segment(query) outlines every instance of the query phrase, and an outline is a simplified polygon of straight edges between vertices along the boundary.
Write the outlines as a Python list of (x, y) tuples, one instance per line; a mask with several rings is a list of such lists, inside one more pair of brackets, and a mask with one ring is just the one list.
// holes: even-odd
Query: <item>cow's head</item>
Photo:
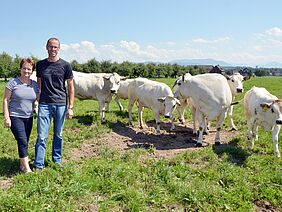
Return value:
[(216, 66), (212, 66), (211, 71), (210, 69), (209, 73), (216, 73), (220, 74), (225, 75), (225, 73), (223, 69), (218, 65), (214, 65)]
[(282, 100), (280, 99), (281, 100), (276, 100), (270, 103), (261, 103), (260, 106), (262, 110), (262, 112), (266, 114), (267, 118), (271, 119), (267, 121), (269, 121), (277, 124), (282, 125)]
[(116, 94), (118, 89), (119, 89), (120, 85), (120, 81), (126, 79), (125, 77), (121, 77), (120, 75), (116, 73), (112, 73), (111, 75), (102, 77), (104, 78), (104, 79), (107, 83), (109, 89), (112, 94)]
[(165, 109), (164, 114), (165, 117), (167, 118), (171, 118), (173, 117), (173, 113), (177, 106), (177, 105), (180, 106), (180, 101), (176, 98), (172, 96), (165, 96), (167, 97), (162, 97), (158, 98), (158, 101), (164, 104)]
[(182, 97), (180, 93), (180, 89), (181, 85), (183, 85), (185, 81), (186, 78), (193, 75), (189, 74), (191, 73), (186, 73), (186, 74), (180, 77), (178, 77), (174, 83), (173, 87), (174, 97), (178, 99), (182, 99)]
[(233, 95), (235, 95), (237, 93), (242, 93), (243, 91), (243, 84), (244, 78), (240, 73), (236, 73), (230, 76), (226, 76), (226, 77), (228, 81), (229, 86)]

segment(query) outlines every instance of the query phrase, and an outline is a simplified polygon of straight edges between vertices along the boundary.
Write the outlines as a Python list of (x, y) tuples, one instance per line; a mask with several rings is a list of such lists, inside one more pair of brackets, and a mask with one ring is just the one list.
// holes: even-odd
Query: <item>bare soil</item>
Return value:
[[(137, 126), (131, 127), (118, 122), (112, 126), (112, 132), (105, 134), (100, 138), (98, 143), (120, 151), (127, 151), (136, 148), (154, 149), (153, 154), (155, 158), (170, 158), (188, 149), (192, 151), (198, 150), (199, 148), (195, 146), (197, 140), (197, 136), (194, 136), (192, 132), (192, 125), (188, 123), (187, 125), (177, 124), (174, 131), (170, 131), (170, 123), (161, 123), (161, 135), (156, 135), (156, 125), (154, 121), (145, 123), (148, 125), (143, 129), (141, 129)], [(78, 160), (84, 158), (90, 158), (97, 155), (98, 149), (100, 146), (93, 140), (88, 140), (76, 149), (72, 149), (71, 154), (72, 160)], [(226, 144), (235, 137), (240, 135), (240, 131), (235, 131), (221, 130), (220, 134), (221, 142), (222, 144)], [(213, 145), (216, 131), (212, 128), (209, 134), (204, 136), (203, 148), (209, 145)]]

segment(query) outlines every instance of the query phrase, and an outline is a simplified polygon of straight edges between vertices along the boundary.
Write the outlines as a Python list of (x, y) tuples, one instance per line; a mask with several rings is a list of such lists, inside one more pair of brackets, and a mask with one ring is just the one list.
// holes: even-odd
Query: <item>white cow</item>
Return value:
[[(243, 81), (248, 79), (244, 77), (239, 73), (234, 73), (233, 75), (229, 76), (226, 75), (227, 80), (231, 90), (232, 96), (232, 100), (234, 100), (237, 93), (239, 93), (243, 92)], [(184, 99), (180, 97), (181, 106), (177, 108), (179, 114), (179, 118), (182, 123), (185, 123), (185, 119), (184, 114), (186, 105), (187, 106), (189, 106), (191, 110), (193, 122), (193, 134), (196, 134), (195, 112), (195, 109), (193, 105), (193, 101), (190, 99)], [(227, 113), (229, 117), (231, 125), (231, 130), (237, 130), (232, 117), (233, 109), (233, 105), (231, 105)], [(177, 93), (178, 87), (178, 82), (182, 80), (180, 76), (175, 82), (173, 88), (174, 88), (174, 92)], [(208, 133), (208, 126), (206, 126), (205, 129), (205, 133), (209, 134)], [(192, 76), (188, 73), (184, 74), (187, 76)], [(208, 122), (207, 125), (209, 125)]]
[(129, 101), (128, 106), (129, 119), (129, 123), (132, 124), (132, 108), (135, 102), (138, 101), (138, 112), (140, 127), (143, 128), (144, 124), (143, 125), (142, 115), (144, 107), (150, 108), (153, 112), (157, 127), (157, 134), (160, 134), (160, 119), (159, 114), (163, 114), (166, 118), (170, 118), (171, 122), (171, 131), (175, 128), (173, 121), (174, 118), (173, 113), (177, 105), (181, 105), (178, 99), (174, 98), (173, 94), (169, 86), (163, 83), (154, 81), (148, 79), (142, 78), (137, 78), (129, 83), (128, 90), (128, 97)]
[(280, 153), (278, 147), (278, 137), (280, 130), (282, 122), (282, 100), (271, 94), (264, 88), (254, 87), (253, 86), (251, 90), (247, 91), (244, 97), (244, 108), (248, 124), (248, 137), (250, 141), (249, 149), (252, 149), (254, 145), (254, 139), (258, 140), (258, 126), (260, 126), (266, 131), (270, 131), (272, 134), (272, 138), (274, 145), (274, 152), (275, 156), (280, 157)]
[(91, 99), (98, 100), (101, 118), (103, 124), (105, 121), (105, 103), (110, 101), (111, 99), (111, 95), (115, 93), (116, 93), (119, 88), (120, 84), (120, 82), (123, 78), (116, 73), (109, 74), (105, 73), (84, 73), (73, 71), (74, 79), (75, 96), (79, 99), (82, 100), (87, 99)]
[(124, 80), (120, 82), (120, 86), (118, 90), (117, 91), (116, 95), (115, 100), (119, 107), (121, 111), (123, 111), (123, 107), (120, 101), (120, 99), (128, 99), (128, 93), (129, 83), (133, 81), (135, 79), (127, 79), (125, 80)]
[[(225, 77), (227, 78), (228, 82), (229, 85), (231, 90), (232, 96), (232, 101), (236, 100), (235, 99), (235, 95), (239, 94), (237, 93), (242, 93), (244, 91), (243, 86), (243, 81), (244, 81), (250, 78), (249, 77), (245, 77), (243, 76), (239, 73), (234, 73), (233, 75), (229, 76), (226, 75)], [(237, 128), (234, 123), (232, 115), (233, 113), (233, 106), (232, 104), (228, 110), (228, 115), (230, 120), (231, 126), (231, 130), (237, 130)]]
[(218, 145), (220, 144), (220, 131), (228, 109), (232, 102), (232, 94), (226, 78), (220, 74), (208, 73), (194, 76), (188, 75), (183, 76), (182, 80), (178, 81), (178, 86), (179, 88), (177, 92), (175, 92), (175, 96), (185, 98), (189, 98), (193, 101), (193, 105), (195, 109), (195, 117), (199, 124), (199, 135), (196, 147), (197, 146), (202, 146), (203, 136), (203, 132), (206, 126), (205, 121), (205, 117), (209, 122), (217, 118), (216, 129), (215, 144)]

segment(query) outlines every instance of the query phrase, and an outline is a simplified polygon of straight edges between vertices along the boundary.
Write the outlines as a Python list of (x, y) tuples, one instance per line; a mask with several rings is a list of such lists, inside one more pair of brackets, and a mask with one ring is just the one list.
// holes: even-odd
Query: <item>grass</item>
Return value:
[[(97, 102), (89, 100), (85, 101), (75, 100), (75, 118), (66, 121), (64, 132), (64, 148), (65, 170), (59, 170), (50, 162), (51, 154), (51, 133), (47, 144), (46, 159), (46, 167), (43, 171), (29, 174), (22, 174), (18, 172), (18, 156), (16, 143), (9, 129), (0, 128), (0, 211), (98, 211), (182, 211), (186, 209), (193, 211), (253, 211), (255, 200), (269, 202), (273, 207), (281, 210), (282, 200), (282, 160), (273, 156), (273, 144), (269, 133), (259, 131), (259, 141), (255, 143), (254, 151), (247, 150), (243, 135), (246, 128), (246, 121), (243, 114), (242, 103), (234, 108), (234, 119), (242, 135), (233, 139), (227, 144), (217, 147), (210, 145), (196, 151), (187, 150), (170, 159), (159, 159), (145, 156), (154, 154), (154, 148), (147, 149), (139, 148), (121, 152), (104, 145), (99, 141), (103, 135), (110, 132), (113, 124), (117, 122), (125, 125), (128, 121), (126, 112), (118, 112), (118, 107), (113, 101), (110, 112), (106, 114), (107, 123), (101, 126)], [(263, 78), (254, 78), (245, 82), (245, 90), (249, 90), (253, 85), (265, 87), (275, 95), (282, 98), (281, 88), (282, 78), (276, 77), (267, 77)], [(80, 147), (87, 141), (99, 146), (97, 154), (91, 158), (86, 158), (79, 160), (71, 160), (71, 149)], [(36, 137), (36, 122), (35, 120), (29, 147), (29, 156), (32, 162), (34, 158), (34, 145)], [(153, 115), (149, 110), (145, 110), (144, 116), (148, 120), (153, 120)], [(3, 96), (5, 82), (0, 82), (0, 96)], [(172, 85), (174, 79), (166, 79), (165, 83)], [(243, 98), (242, 93), (236, 97), (237, 101)], [(137, 123), (137, 113), (135, 108), (134, 119)], [(226, 119), (225, 128), (229, 128), (228, 118)], [(11, 182), (11, 186), (3, 186), (6, 182)], [(126, 101), (122, 101), (125, 106)], [(3, 117), (0, 118), (3, 123)]]

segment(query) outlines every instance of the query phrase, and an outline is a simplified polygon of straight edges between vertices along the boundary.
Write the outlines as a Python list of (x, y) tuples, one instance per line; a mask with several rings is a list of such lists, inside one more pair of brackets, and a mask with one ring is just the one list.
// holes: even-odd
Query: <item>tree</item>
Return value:
[(105, 73), (110, 73), (111, 71), (111, 67), (112, 65), (110, 60), (105, 60), (107, 61), (102, 61), (100, 65), (100, 72)]
[(4, 51), (1, 55), (0, 53), (0, 76), (5, 78), (5, 81), (7, 81), (7, 77), (11, 76), (12, 74), (13, 62), (12, 57), (5, 52)]

